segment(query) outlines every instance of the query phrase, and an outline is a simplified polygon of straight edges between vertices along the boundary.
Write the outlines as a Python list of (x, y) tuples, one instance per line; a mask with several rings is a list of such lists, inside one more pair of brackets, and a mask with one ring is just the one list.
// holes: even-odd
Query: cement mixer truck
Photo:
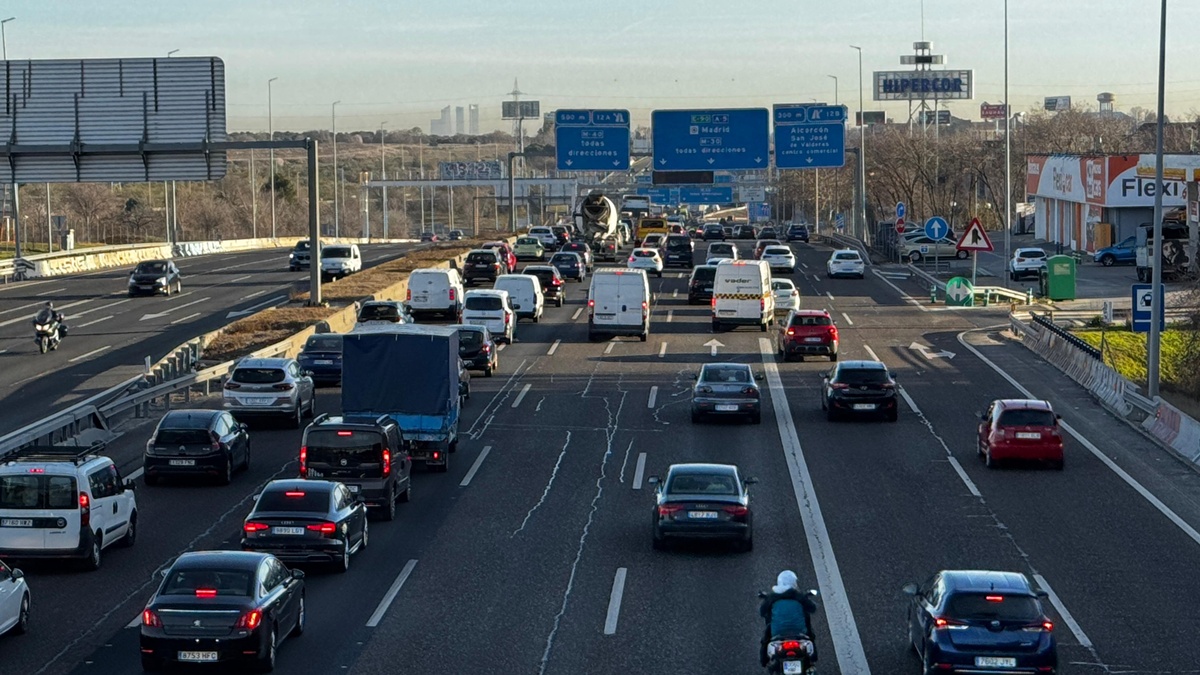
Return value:
[(593, 191), (577, 203), (574, 214), (574, 221), (577, 229), (585, 237), (588, 244), (596, 249), (606, 237), (616, 237), (619, 224), (619, 210), (613, 201), (598, 191)]

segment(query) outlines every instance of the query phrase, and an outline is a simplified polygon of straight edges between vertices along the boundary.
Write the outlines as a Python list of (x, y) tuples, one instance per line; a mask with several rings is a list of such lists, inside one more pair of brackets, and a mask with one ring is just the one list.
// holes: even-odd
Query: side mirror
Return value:
[(753, 485), (759, 482), (757, 478), (751, 477), (746, 478), (743, 482), (746, 485)]
[(1061, 420), (1062, 418), (1061, 414), (1057, 414), (1056, 412), (1055, 416), (1056, 420)]
[(12, 570), (11, 575), (11, 579), (15, 581), (19, 580), (25, 577), (25, 576), (22, 570), (18, 568)]
[(239, 430), (243, 431), (248, 430), (248, 425), (245, 423), (239, 423), (238, 426)]
[(907, 583), (901, 589), (904, 594), (913, 597), (918, 597), (920, 594), (917, 585), (914, 583)]
[(302, 580), (305, 578), (305, 572), (300, 569), (291, 569), (291, 579)]
[(757, 381), (762, 381), (764, 378), (764, 374), (760, 372), (756, 372), (754, 375), (754, 379)]
[(126, 490), (136, 490), (136, 485), (134, 480), (131, 479), (124, 482), (123, 487)]
[(660, 485), (661, 481), (660, 477), (651, 475), (647, 479), (647, 484), (656, 486)]

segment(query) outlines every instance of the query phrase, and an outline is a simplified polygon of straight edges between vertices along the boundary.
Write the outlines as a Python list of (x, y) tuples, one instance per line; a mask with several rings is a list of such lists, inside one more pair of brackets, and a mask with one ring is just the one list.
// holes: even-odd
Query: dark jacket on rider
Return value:
[(812, 636), (809, 624), (808, 616), (818, 608), (808, 595), (795, 588), (788, 588), (782, 594), (773, 591), (764, 598), (760, 606), (760, 613), (769, 628), (770, 637), (785, 637)]

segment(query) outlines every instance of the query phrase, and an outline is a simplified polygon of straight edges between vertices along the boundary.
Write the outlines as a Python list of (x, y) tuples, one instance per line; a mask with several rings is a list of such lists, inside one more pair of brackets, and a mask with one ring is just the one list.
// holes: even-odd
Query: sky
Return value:
[[(980, 103), (1004, 101), (1004, 0), (552, 0), (440, 0), (7, 0), (2, 7), (9, 59), (153, 57), (178, 49), (177, 56), (217, 56), (225, 60), (229, 131), (267, 129), (267, 80), (273, 77), (273, 115), (276, 130), (328, 129), (332, 102), (336, 101), (339, 131), (428, 127), (444, 106), (481, 105), (481, 130), (501, 129), (500, 108), (517, 79), (526, 99), (540, 100), (543, 113), (559, 108), (622, 108), (630, 111), (635, 124), (648, 124), (653, 109), (767, 107), (777, 103), (835, 102), (835, 95), (853, 110), (858, 108), (858, 55), (849, 45), (863, 47), (864, 107), (907, 121), (908, 104), (871, 102), (871, 71), (911, 69), (898, 63), (918, 39), (932, 41), (934, 54), (945, 54), (945, 68), (974, 70), (974, 99), (947, 104), (955, 116), (978, 119)], [(1159, 3), (1153, 0), (1008, 0), (1010, 102), (1015, 112), (1040, 107), (1045, 96), (1071, 96), (1074, 104), (1095, 107), (1098, 92), (1114, 92), (1117, 110), (1156, 106)], [(1166, 111), (1169, 116), (1200, 111), (1200, 41), (1191, 39), (1186, 28), (1200, 24), (1200, 1), (1171, 0), (1168, 15)]]

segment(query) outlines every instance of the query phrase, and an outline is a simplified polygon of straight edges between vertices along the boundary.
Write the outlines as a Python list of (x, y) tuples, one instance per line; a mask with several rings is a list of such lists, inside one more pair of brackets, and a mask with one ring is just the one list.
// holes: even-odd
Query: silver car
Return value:
[(262, 416), (282, 417), (290, 420), (292, 428), (300, 428), (304, 416), (313, 417), (315, 407), (314, 384), (310, 373), (302, 369), (294, 358), (247, 358), (238, 362), (226, 380), (223, 389), (223, 407), (240, 419)]

